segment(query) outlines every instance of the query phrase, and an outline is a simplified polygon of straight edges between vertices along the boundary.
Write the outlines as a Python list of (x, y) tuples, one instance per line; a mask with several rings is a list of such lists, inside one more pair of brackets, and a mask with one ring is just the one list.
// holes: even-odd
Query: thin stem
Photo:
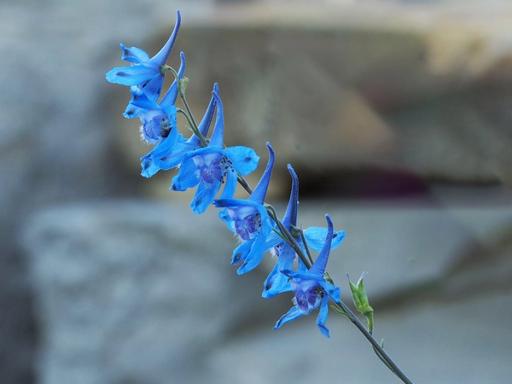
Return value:
[(385, 364), (395, 375), (401, 379), (403, 383), (408, 384), (413, 384), (411, 380), (407, 377), (393, 361), (380, 345), (374, 337), (370, 334), (366, 328), (362, 323), (357, 317), (344, 302), (340, 300), (340, 302), (336, 305), (346, 314), (348, 318), (358, 329), (370, 343), (376, 352), (379, 357)]
[(313, 259), (311, 254), (306, 240), (302, 228), (295, 228), (294, 226), (294, 230), (298, 231), (300, 235), (302, 241), (304, 245), (306, 252), (308, 258), (312, 265), (313, 263)]

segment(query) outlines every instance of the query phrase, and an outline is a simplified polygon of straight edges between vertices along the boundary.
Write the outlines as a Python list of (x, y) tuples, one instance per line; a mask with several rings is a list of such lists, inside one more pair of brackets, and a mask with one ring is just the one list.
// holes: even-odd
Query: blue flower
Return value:
[(260, 159), (253, 149), (241, 146), (224, 148), (223, 138), (224, 134), (224, 121), (223, 106), (218, 91), (214, 89), (214, 95), (217, 105), (215, 126), (208, 146), (187, 152), (183, 156), (178, 174), (172, 180), (171, 189), (177, 191), (184, 191), (190, 188), (197, 187), (196, 193), (190, 204), (192, 209), (196, 213), (203, 213), (213, 201), (224, 183), (222, 198), (229, 199), (233, 197), (236, 187), (238, 174), (244, 176), (254, 171)]
[[(287, 275), (280, 271), (293, 269), (296, 261), (298, 271), (305, 271), (306, 267), (291, 246), (273, 231), (267, 241), (267, 246), (272, 247), (272, 252), (277, 258), (277, 262), (273, 269), (267, 277), (264, 283), (264, 288), (262, 294), (263, 298), (270, 298), (282, 293), (287, 292), (292, 290), (292, 286)], [(294, 235), (293, 227), (297, 227), (299, 184), (298, 176), (292, 166), (288, 164), (288, 170), (292, 179), (292, 183), (288, 206), (282, 221), (284, 227), (288, 229), (295, 239), (305, 254), (305, 248), (300, 235)], [(323, 246), (327, 233), (327, 228), (315, 227), (310, 227), (304, 231), (304, 237), (310, 250), (320, 251)], [(340, 245), (345, 235), (344, 230), (334, 233), (331, 243), (332, 250)]]
[(258, 266), (264, 255), (265, 251), (269, 249), (267, 242), (269, 236), (273, 229), (272, 223), (264, 205), (265, 198), (273, 168), (275, 158), (273, 149), (269, 142), (267, 146), (269, 157), (266, 168), (257, 185), (248, 199), (232, 199), (222, 198), (215, 201), (215, 207), (224, 208), (219, 215), (222, 220), (226, 223), (229, 229), (237, 235), (242, 243), (233, 251), (231, 264), (238, 265), (237, 274), (241, 275), (246, 273)]
[(339, 288), (335, 286), (324, 278), (326, 268), (331, 248), (331, 244), (333, 236), (333, 225), (330, 217), (326, 214), (327, 228), (327, 234), (324, 245), (315, 262), (309, 270), (296, 272), (289, 270), (281, 271), (290, 278), (291, 289), (294, 293), (293, 304), (292, 308), (277, 321), (274, 328), (277, 329), (289, 321), (294, 320), (301, 316), (310, 314), (314, 310), (319, 309), (319, 313), (316, 322), (322, 334), (329, 337), (329, 331), (325, 324), (328, 316), (328, 306), (329, 300), (339, 303), (341, 301)]
[[(186, 141), (177, 129), (173, 129), (167, 137), (160, 141), (151, 151), (141, 158), (142, 176), (150, 178), (160, 170), (169, 170), (179, 165), (186, 153), (199, 148), (201, 143), (199, 137), (194, 134), (189, 137)], [(217, 103), (215, 93), (218, 93), (218, 85), (215, 83), (213, 87), (212, 95), (203, 118), (199, 124), (198, 129), (204, 137), (207, 135), (210, 126), (216, 109)]]
[(139, 95), (136, 99), (132, 98), (131, 107), (136, 110), (141, 123), (140, 129), (141, 139), (150, 144), (156, 144), (168, 136), (171, 131), (177, 129), (177, 110), (175, 106), (179, 91), (179, 81), (183, 78), (186, 66), (186, 58), (182, 51), (180, 57), (181, 62), (177, 77), (159, 103), (150, 99), (144, 94)]
[(163, 81), (163, 74), (162, 67), (166, 62), (171, 52), (179, 30), (181, 22), (181, 16), (178, 10), (177, 15), (176, 23), (171, 35), (163, 47), (154, 56), (150, 58), (147, 53), (140, 49), (135, 47), (130, 48), (121, 44), (122, 60), (132, 63), (132, 66), (120, 67), (116, 67), (107, 72), (106, 77), (107, 81), (124, 86), (137, 87), (131, 89), (134, 95), (145, 93), (148, 95), (150, 100), (154, 100), (158, 97)]

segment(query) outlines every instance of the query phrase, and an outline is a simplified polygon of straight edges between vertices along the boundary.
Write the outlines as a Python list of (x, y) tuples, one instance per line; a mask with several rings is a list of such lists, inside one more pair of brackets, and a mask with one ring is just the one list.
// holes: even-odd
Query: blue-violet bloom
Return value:
[[(187, 140), (180, 134), (177, 129), (173, 129), (166, 138), (162, 140), (148, 153), (141, 158), (142, 176), (149, 178), (156, 174), (159, 170), (169, 170), (178, 166), (187, 152), (200, 148), (201, 144), (199, 137), (193, 133)], [(198, 126), (198, 129), (202, 136), (206, 137), (215, 113), (217, 104), (215, 94), (218, 93), (218, 85), (216, 82), (213, 87), (212, 95), (204, 115)]]
[(184, 153), (178, 174), (172, 179), (171, 190), (182, 191), (198, 186), (195, 195), (191, 202), (190, 206), (195, 213), (203, 213), (214, 200), (221, 187), (225, 184), (221, 198), (228, 199), (232, 198), (236, 189), (238, 175), (244, 176), (250, 174), (257, 168), (259, 157), (253, 149), (241, 146), (229, 147), (224, 147), (224, 116), (222, 102), (217, 89), (213, 91), (217, 106), (216, 115), (216, 120), (213, 133), (207, 146)]
[[(297, 271), (305, 271), (306, 267), (291, 246), (276, 233), (272, 232), (267, 242), (268, 246), (272, 247), (272, 252), (277, 258), (277, 262), (273, 269), (267, 277), (263, 285), (262, 297), (266, 298), (270, 298), (282, 293), (291, 291), (292, 287), (289, 277), (280, 271), (287, 270), (294, 270), (294, 264)], [(291, 176), (292, 184), (287, 208), (282, 221), (283, 226), (292, 234), (304, 253), (306, 252), (301, 236), (294, 231), (294, 227), (297, 227), (298, 208), (299, 202), (299, 180), (295, 171), (292, 166), (288, 163), (288, 170)], [(327, 228), (317, 227), (310, 227), (304, 231), (304, 237), (307, 243), (309, 249), (319, 252), (323, 246), (327, 233)], [(345, 235), (345, 231), (340, 231), (333, 234), (330, 248), (334, 249), (340, 245)]]
[(180, 52), (180, 66), (178, 72), (178, 76), (171, 85), (168, 90), (159, 103), (150, 99), (145, 95), (140, 95), (137, 99), (132, 102), (134, 108), (138, 110), (137, 116), (139, 117), (141, 123), (140, 130), (141, 139), (150, 144), (156, 144), (169, 135), (171, 131), (177, 129), (177, 110), (175, 106), (179, 91), (179, 81), (183, 78), (186, 66), (186, 59), (184, 53)]
[(270, 248), (266, 241), (273, 229), (273, 226), (264, 204), (265, 198), (269, 184), (275, 159), (274, 151), (270, 143), (267, 143), (267, 149), (269, 153), (269, 158), (265, 169), (257, 185), (248, 199), (230, 199), (222, 198), (215, 201), (215, 207), (224, 208), (219, 215), (231, 231), (236, 234), (241, 242), (232, 253), (232, 264), (238, 266), (237, 270), (237, 274), (242, 275), (254, 269), (262, 261), (265, 251)]
[(326, 214), (326, 218), (328, 230), (324, 245), (315, 262), (309, 270), (296, 272), (289, 270), (281, 271), (290, 278), (291, 285), (294, 295), (292, 308), (277, 321), (274, 328), (277, 329), (286, 323), (299, 317), (309, 314), (318, 307), (319, 311), (316, 322), (322, 334), (329, 337), (329, 331), (325, 324), (327, 319), (329, 300), (339, 303), (341, 301), (339, 288), (335, 286), (324, 278), (326, 268), (331, 248), (331, 244), (333, 235), (333, 225), (330, 217)]
[(160, 93), (164, 77), (162, 70), (172, 50), (181, 24), (181, 14), (177, 10), (176, 22), (170, 37), (165, 44), (151, 59), (148, 54), (141, 49), (134, 47), (127, 47), (121, 43), (122, 59), (133, 64), (125, 67), (115, 67), (106, 73), (106, 80), (112, 83), (131, 87), (132, 99), (125, 113), (125, 117), (137, 117), (138, 110), (131, 108), (131, 103), (144, 93), (151, 101), (156, 101)]

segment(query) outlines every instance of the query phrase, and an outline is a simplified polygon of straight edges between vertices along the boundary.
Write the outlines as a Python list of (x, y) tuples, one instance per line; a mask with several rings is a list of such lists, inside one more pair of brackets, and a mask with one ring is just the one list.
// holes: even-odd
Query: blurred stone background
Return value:
[(289, 180), (283, 166), (292, 161), (301, 176), (301, 220), (304, 225), (320, 225), (325, 211), (349, 234), (343, 247), (331, 257), (331, 274), (346, 289), (346, 272), (354, 278), (367, 270), (367, 283), (377, 314), (377, 336), (385, 339), (385, 346), (417, 383), (504, 383), (510, 378), (512, 279), (512, 129), (512, 6), (507, 0), (372, 1), (368, 0), (280, 1), (197, 1), (141, 0), (86, 1), (30, 0), (0, 3), (0, 50), (3, 59), (0, 125), (0, 235), (2, 247), (0, 262), (0, 383), (102, 383), (106, 384), (232, 382), (246, 383), (339, 381), (364, 383), (397, 382), (379, 363), (357, 332), (342, 318), (330, 317), (332, 339), (324, 341), (309, 318), (275, 332), (271, 325), (290, 306), (288, 297), (264, 302), (259, 295), (268, 264), (244, 279), (235, 276), (227, 260), (234, 241), (212, 211), (198, 219), (186, 207), (187, 196), (168, 193), (169, 174), (147, 181), (139, 177), (138, 157), (149, 149), (138, 141), (137, 123), (119, 117), (129, 97), (125, 89), (104, 83), (104, 72), (119, 62), (119, 41), (151, 51), (157, 50), (173, 25), (175, 8), (182, 8), (184, 23), (176, 48), (187, 51), (190, 99), (197, 115), (206, 106), (212, 82), (219, 81), (226, 109), (226, 131), (229, 142), (254, 146), (262, 154), (265, 140), (271, 140), (277, 150), (280, 170), (275, 172), (272, 197), (279, 208), (286, 198)]

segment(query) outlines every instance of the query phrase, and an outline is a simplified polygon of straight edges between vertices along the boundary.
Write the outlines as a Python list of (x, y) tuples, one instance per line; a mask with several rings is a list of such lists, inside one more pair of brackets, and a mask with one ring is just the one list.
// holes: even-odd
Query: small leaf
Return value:
[(363, 278), (364, 278), (364, 272), (355, 284), (349, 280), (349, 283), (352, 294), (352, 298), (355, 306), (358, 312), (363, 315), (367, 319), (368, 329), (371, 334), (373, 332), (374, 324), (374, 309), (370, 306), (368, 297), (366, 291)]

